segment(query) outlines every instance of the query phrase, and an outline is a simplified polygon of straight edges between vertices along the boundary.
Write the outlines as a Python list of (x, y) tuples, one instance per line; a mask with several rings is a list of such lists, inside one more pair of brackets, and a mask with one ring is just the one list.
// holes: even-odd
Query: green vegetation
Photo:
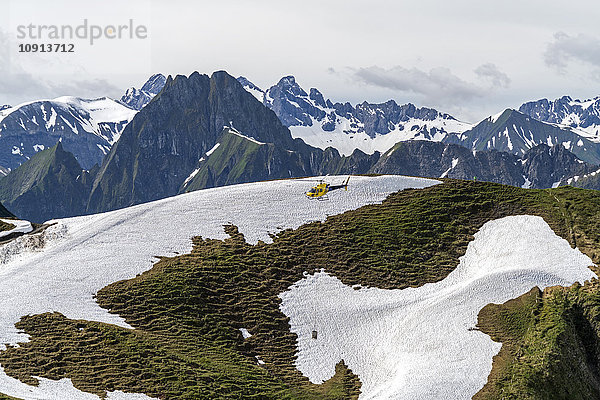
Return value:
[[(231, 238), (222, 241), (196, 237), (191, 254), (161, 259), (152, 269), (133, 279), (111, 284), (96, 295), (100, 305), (124, 317), (135, 330), (131, 331), (102, 323), (70, 320), (57, 313), (23, 317), (17, 327), (30, 335), (32, 341), (0, 353), (0, 361), (8, 374), (34, 385), (36, 375), (53, 379), (70, 378), (78, 389), (100, 394), (113, 390), (144, 393), (165, 399), (357, 399), (360, 386), (358, 378), (340, 362), (335, 376), (323, 385), (313, 385), (294, 368), (296, 336), (289, 331), (288, 319), (280, 311), (278, 294), (303, 277), (303, 272), (325, 269), (349, 285), (358, 284), (383, 288), (404, 288), (441, 280), (456, 267), (474, 233), (487, 221), (515, 214), (541, 215), (558, 234), (576, 245), (596, 262), (600, 261), (600, 193), (567, 187), (549, 190), (528, 190), (488, 183), (446, 180), (444, 184), (421, 190), (407, 190), (393, 194), (380, 205), (372, 205), (280, 233), (271, 244), (248, 245), (235, 226), (224, 227)], [(507, 341), (505, 347), (518, 346), (524, 336), (549, 331), (525, 329), (539, 326), (530, 311), (536, 304), (540, 293), (532, 292), (505, 310), (499, 306), (487, 306), (479, 325), (496, 340)], [(558, 352), (552, 362), (556, 367), (548, 378), (560, 384), (567, 381), (573, 356)], [(498, 378), (520, 365), (521, 359), (507, 354), (495, 373)], [(554, 305), (547, 310), (546, 329), (556, 323), (561, 308)], [(253, 335), (244, 341), (239, 328), (246, 328)], [(542, 340), (534, 349), (543, 354), (546, 343)], [(594, 304), (596, 297), (588, 297), (581, 305)], [(587, 338), (589, 344), (598, 337), (595, 333)], [(531, 378), (545, 387), (540, 377)], [(533, 391), (532, 398), (545, 398)], [(565, 320), (564, 327), (569, 327), (572, 320)]]
[(236, 135), (226, 129), (221, 137), (219, 147), (202, 163), (199, 171), (195, 177), (190, 181), (188, 185), (181, 188), (181, 191), (193, 191), (203, 188), (229, 184), (241, 181), (247, 176), (254, 176), (264, 170), (265, 158), (269, 152), (273, 150), (274, 145), (261, 145)]
[(0, 180), (0, 201), (16, 214), (25, 219), (41, 223), (49, 219), (82, 214), (85, 209), (86, 202), (90, 184), (90, 173), (84, 172), (72, 154), (64, 151), (60, 142), (53, 147), (44, 150), (37, 153), (7, 176)]
[[(197, 173), (187, 185), (182, 185), (179, 192), (188, 192), (205, 188), (271, 179), (279, 179), (306, 175), (305, 162), (299, 152), (286, 150), (271, 143), (260, 144), (236, 134), (225, 128), (219, 140), (219, 146), (205, 160), (201, 162)], [(285, 164), (285, 168), (280, 167)]]
[(476, 399), (587, 399), (600, 398), (600, 376), (599, 372), (600, 352), (600, 295), (598, 280), (582, 286), (576, 284), (569, 288), (556, 287), (547, 289), (542, 294), (538, 289), (502, 305), (489, 305), (481, 311), (479, 318), (480, 328), (494, 339), (503, 343), (502, 350), (494, 360), (494, 367), (487, 384), (478, 395)]

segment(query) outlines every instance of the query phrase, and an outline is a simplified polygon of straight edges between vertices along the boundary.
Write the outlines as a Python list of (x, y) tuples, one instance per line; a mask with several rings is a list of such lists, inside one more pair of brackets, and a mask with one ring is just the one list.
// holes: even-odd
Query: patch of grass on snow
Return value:
[(3, 231), (7, 231), (15, 228), (16, 226), (16, 225), (2, 221), (0, 219), (0, 232)]

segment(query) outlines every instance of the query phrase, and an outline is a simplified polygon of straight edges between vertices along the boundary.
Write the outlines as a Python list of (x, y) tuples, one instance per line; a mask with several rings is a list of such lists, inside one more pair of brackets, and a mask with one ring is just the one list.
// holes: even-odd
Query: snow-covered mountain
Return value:
[(509, 109), (488, 118), (475, 125), (459, 121), (451, 116), (430, 108), (419, 108), (411, 104), (399, 105), (393, 100), (379, 104), (364, 102), (354, 106), (349, 103), (333, 103), (325, 98), (317, 89), (312, 88), (307, 92), (298, 84), (293, 76), (286, 76), (268, 90), (263, 90), (244, 77), (239, 77), (238, 81), (263, 104), (274, 111), (279, 118), (290, 130), (294, 138), (300, 138), (310, 145), (324, 149), (328, 147), (336, 148), (342, 155), (350, 155), (356, 148), (370, 155), (377, 151), (383, 153), (392, 148), (396, 143), (411, 140), (424, 140), (458, 144), (476, 150), (496, 150), (508, 152), (521, 156), (528, 150), (542, 143), (551, 146), (561, 144), (584, 161), (600, 164), (600, 97), (585, 101), (573, 100), (566, 96), (551, 102), (545, 99), (523, 104), (518, 111)]
[(133, 87), (129, 88), (121, 98), (121, 102), (125, 104), (133, 109), (138, 111), (154, 98), (163, 88), (166, 82), (166, 77), (161, 74), (156, 74), (151, 76), (145, 84), (139, 89)]
[(600, 142), (600, 96), (592, 99), (585, 100), (573, 99), (567, 95), (552, 101), (545, 99), (524, 103), (519, 109), (519, 111), (537, 120), (553, 124), (570, 130), (595, 142)]
[(471, 129), (460, 134), (449, 135), (443, 142), (458, 144), (474, 150), (496, 150), (511, 153), (520, 156), (524, 154), (530, 149), (540, 144), (546, 144), (551, 147), (557, 145), (561, 145), (574, 154), (581, 160), (593, 164), (600, 164), (600, 143), (592, 141), (571, 130), (547, 123), (542, 122), (519, 111), (508, 109), (500, 113), (485, 119)]
[(94, 99), (84, 99), (76, 97), (65, 96), (54, 99), (29, 102), (5, 109), (0, 112), (0, 166), (10, 169), (14, 169), (27, 160), (36, 152), (55, 145), (58, 141), (62, 141), (64, 148), (73, 153), (83, 168), (88, 169), (95, 164), (100, 164), (112, 145), (119, 137), (123, 129), (135, 115), (135, 111), (112, 99), (105, 97)]
[(412, 104), (398, 105), (393, 99), (379, 105), (366, 102), (353, 106), (349, 103), (333, 103), (327, 99), (315, 88), (311, 88), (308, 93), (298, 84), (293, 76), (288, 76), (281, 79), (277, 84), (266, 90), (261, 89), (244, 77), (239, 77), (238, 81), (263, 104), (274, 111), (285, 126), (289, 128), (294, 138), (300, 138), (310, 145), (323, 149), (331, 146), (344, 155), (350, 155), (356, 148), (368, 154), (372, 154), (376, 151), (385, 152), (400, 141), (413, 140), (421, 140), (442, 141), (449, 133), (461, 133), (471, 128), (471, 124), (462, 122), (449, 115), (430, 108), (419, 108)]

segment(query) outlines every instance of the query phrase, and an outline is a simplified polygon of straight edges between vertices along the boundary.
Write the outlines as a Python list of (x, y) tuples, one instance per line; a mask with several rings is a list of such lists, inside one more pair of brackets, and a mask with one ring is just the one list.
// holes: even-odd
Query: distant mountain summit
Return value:
[(53, 146), (60, 140), (67, 151), (73, 153), (83, 168), (88, 169), (95, 164), (100, 164), (112, 145), (119, 137), (123, 129), (135, 115), (135, 111), (110, 98), (84, 99), (76, 97), (65, 96), (50, 100), (43, 100), (25, 103), (20, 105), (3, 109), (0, 113), (0, 166), (9, 169), (14, 169), (40, 151)]
[(470, 129), (473, 125), (459, 121), (453, 117), (430, 108), (420, 108), (411, 104), (399, 105), (392, 100), (379, 104), (364, 102), (355, 106), (348, 103), (333, 103), (325, 98), (317, 88), (311, 88), (308, 93), (298, 84), (293, 76), (286, 76), (266, 91), (261, 89), (244, 77), (239, 77), (238, 81), (263, 104), (274, 111), (284, 125), (289, 128), (294, 138), (300, 138), (310, 145), (323, 149), (331, 146), (344, 155), (351, 155), (356, 148), (368, 154), (372, 154), (376, 151), (384, 152), (390, 149), (399, 141), (416, 140), (442, 141), (451, 133), (460, 133)]
[(140, 90), (133, 87), (129, 88), (121, 98), (121, 102), (135, 110), (140, 110), (154, 98), (163, 88), (166, 82), (166, 77), (161, 74), (153, 74), (142, 87)]
[(568, 128), (592, 141), (600, 142), (600, 96), (595, 98), (582, 101), (578, 99), (574, 100), (568, 96), (564, 96), (553, 101), (545, 99), (525, 103), (519, 109), (519, 111), (537, 120), (557, 125), (561, 127)]
[(455, 143), (474, 150), (496, 150), (510, 153), (521, 156), (530, 149), (540, 144), (545, 144), (549, 146), (561, 145), (574, 154), (581, 160), (593, 164), (600, 164), (600, 144), (592, 141), (570, 130), (539, 121), (534, 118), (515, 110), (507, 109), (501, 113), (487, 118), (482, 121), (473, 128), (460, 134), (450, 135), (443, 140), (447, 143)]

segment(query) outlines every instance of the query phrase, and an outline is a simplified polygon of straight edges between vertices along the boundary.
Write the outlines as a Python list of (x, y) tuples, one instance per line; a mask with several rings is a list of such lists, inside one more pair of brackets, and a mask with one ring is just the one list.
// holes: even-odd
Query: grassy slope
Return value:
[(575, 285), (570, 288), (547, 288), (543, 293), (537, 290), (501, 305), (488, 305), (480, 313), (478, 326), (495, 340), (503, 343), (502, 351), (494, 358), (494, 367), (486, 385), (475, 399), (600, 399), (599, 363), (600, 359), (600, 320), (600, 293), (597, 280), (584, 286)]
[(16, 169), (0, 181), (0, 199), (8, 202), (13, 201), (40, 181), (41, 181), (51, 167), (57, 149), (58, 143), (56, 146), (46, 149), (35, 154), (28, 163), (25, 163), (20, 167)]
[[(235, 135), (225, 130), (219, 142), (219, 147), (202, 163), (199, 171), (186, 187), (180, 189), (187, 192), (197, 190), (208, 187), (218, 186), (218, 184), (229, 184), (237, 181), (245, 174), (253, 174), (257, 170), (256, 165), (261, 163), (256, 161), (261, 155), (262, 146), (239, 136)], [(227, 175), (227, 181), (223, 182), (214, 182), (223, 175)], [(264, 169), (264, 160), (262, 164), (262, 169)]]
[[(97, 298), (101, 305), (124, 317), (136, 329), (132, 331), (104, 324), (69, 320), (58, 313), (24, 317), (17, 327), (31, 335), (31, 342), (0, 353), (0, 362), (9, 374), (29, 383), (36, 383), (32, 376), (42, 376), (54, 379), (70, 377), (77, 388), (100, 394), (107, 390), (136, 391), (167, 399), (252, 398), (295, 399), (356, 399), (360, 383), (350, 371), (340, 364), (334, 377), (324, 385), (313, 385), (294, 368), (296, 336), (289, 332), (288, 320), (279, 310), (278, 294), (303, 277), (303, 272), (325, 268), (345, 283), (391, 288), (404, 288), (440, 280), (456, 267), (474, 233), (487, 221), (505, 216), (525, 213), (542, 216), (556, 232), (597, 260), (600, 193), (566, 187), (552, 190), (527, 190), (487, 183), (448, 180), (445, 184), (422, 190), (408, 190), (391, 195), (382, 205), (373, 205), (328, 218), (325, 223), (313, 223), (281, 233), (269, 244), (248, 245), (234, 226), (225, 227), (231, 238), (224, 241), (195, 238), (192, 254), (162, 259), (153, 269), (133, 279), (112, 284), (99, 292)], [(244, 341), (238, 328), (247, 328), (254, 336)], [(256, 356), (266, 363), (257, 366)]]

